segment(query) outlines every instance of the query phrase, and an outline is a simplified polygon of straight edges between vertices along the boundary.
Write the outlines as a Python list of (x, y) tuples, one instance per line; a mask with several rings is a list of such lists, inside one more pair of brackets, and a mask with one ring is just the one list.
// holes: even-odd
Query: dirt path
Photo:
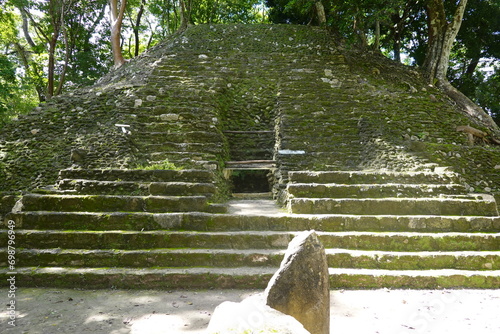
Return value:
[(274, 200), (255, 199), (247, 200), (240, 200), (233, 200), (228, 202), (228, 213), (232, 214), (241, 215), (254, 215), (277, 216), (282, 216), (287, 214), (286, 210), (278, 207), (278, 206)]
[[(18, 314), (15, 328), (8, 325), (8, 316), (6, 306), (9, 301), (6, 289), (0, 289), (0, 302), (3, 308), (0, 313), (0, 333), (18, 333), (41, 334), (61, 333), (82, 334), (86, 333), (107, 334), (133, 333), (138, 334), (196, 334), (204, 332), (214, 308), (225, 300), (236, 301), (260, 291), (227, 290), (193, 291), (94, 290), (46, 289), (20, 289), (16, 296), (16, 302)], [(375, 290), (373, 291), (332, 291), (331, 308), (332, 333), (339, 334), (357, 333), (370, 334), (394, 334), (427, 333), (440, 334), (453, 333), (496, 334), (500, 333), (500, 290), (458, 290), (436, 291), (401, 290)]]

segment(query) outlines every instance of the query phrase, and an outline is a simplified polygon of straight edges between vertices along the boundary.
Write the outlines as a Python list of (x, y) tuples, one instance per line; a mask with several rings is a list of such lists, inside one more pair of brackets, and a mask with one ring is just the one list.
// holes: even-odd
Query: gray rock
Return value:
[(87, 157), (87, 153), (85, 150), (81, 149), (74, 149), (70, 151), (72, 152), (71, 153), (70, 157), (72, 162), (79, 164), (83, 162), (86, 158)]
[(273, 276), (265, 292), (266, 302), (270, 307), (292, 316), (304, 325), (303, 327), (313, 334), (328, 334), (330, 325), (330, 310), (329, 277), (328, 267), (325, 250), (314, 231), (307, 231), (300, 234), (290, 242), (280, 268)]
[(207, 330), (207, 334), (235, 334), (250, 333), (269, 334), (273, 333), (288, 334), (310, 334), (301, 323), (291, 316), (282, 313), (266, 305), (265, 300), (262, 295), (256, 295), (245, 299), (241, 303), (228, 302), (224, 302), (217, 307), (212, 316)]

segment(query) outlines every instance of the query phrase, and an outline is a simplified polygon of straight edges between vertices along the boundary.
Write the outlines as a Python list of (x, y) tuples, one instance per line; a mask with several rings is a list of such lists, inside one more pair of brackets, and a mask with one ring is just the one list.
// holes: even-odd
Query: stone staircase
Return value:
[[(228, 205), (255, 205), (257, 211), (247, 214), (226, 212), (227, 206), (209, 204), (210, 197), (215, 193), (212, 171), (203, 170), (62, 170), (57, 189), (49, 194), (31, 194), (23, 196), (21, 209), (6, 218), (16, 222), (16, 243), (23, 246), (16, 253), (19, 286), (81, 287), (92, 288), (264, 288), (279, 264), (289, 242), (300, 230), (315, 229), (326, 249), (329, 262), (332, 288), (497, 288), (500, 283), (500, 221), (495, 201), (488, 195), (454, 195), (464, 192), (454, 173), (416, 172), (407, 173), (373, 172), (290, 172), (288, 211), (276, 207), (275, 211), (258, 213), (264, 202), (236, 201)], [(0, 236), (5, 245), (9, 235), (4, 231)], [(7, 259), (7, 249), (1, 249), (2, 259)]]
[(345, 220), (346, 229), (339, 233), (327, 232), (321, 235), (328, 254), (333, 286), (356, 288), (374, 288), (383, 286), (422, 288), (455, 287), (498, 288), (500, 276), (499, 266), (500, 254), (499, 250), (500, 242), (498, 209), (494, 198), (490, 195), (466, 194), (465, 188), (459, 184), (457, 174), (441, 170), (440, 172), (363, 172), (359, 171), (289, 172), (290, 183), (286, 186), (289, 195), (288, 206), (290, 211), (299, 214), (309, 214), (318, 217), (332, 216)]
[(287, 190), (291, 197), (288, 204), (291, 212), (306, 214), (352, 214), (361, 215), (365, 214), (386, 215), (431, 215), (436, 216), (445, 215), (468, 216), (497, 216), (498, 212), (494, 196), (479, 194), (466, 194), (464, 187), (457, 183), (456, 176), (452, 173), (406, 172), (343, 172), (329, 171), (327, 172), (289, 172), (290, 181)]
[[(117, 135), (122, 152), (113, 146), (88, 167), (61, 170), (55, 187), (24, 195), (4, 221), (15, 221), (17, 286), (166, 289), (181, 288), (264, 288), (279, 265), (289, 241), (301, 230), (315, 229), (327, 250), (332, 288), (364, 289), (371, 288), (500, 288), (500, 219), (495, 201), (490, 195), (470, 194), (458, 176), (410, 153), (404, 138), (428, 135), (428, 142), (460, 143), (461, 135), (447, 128), (464, 123), (463, 117), (431, 101), (428, 94), (438, 94), (427, 87), (416, 95), (410, 88), (416, 81), (393, 84), (380, 76), (389, 74), (381, 67), (359, 71), (332, 43), (332, 37), (308, 27), (248, 26), (195, 26), (155, 54), (155, 61), (145, 61), (149, 76), (123, 88), (120, 100), (108, 98), (116, 92), (101, 93), (99, 103), (119, 110), (111, 124), (126, 124), (131, 133)], [(268, 182), (282, 209), (272, 200), (241, 200), (215, 205), (223, 173), (262, 171), (273, 176)], [(144, 162), (135, 169), (118, 169), (100, 161), (115, 160)], [(6, 285), (8, 248), (0, 248), (0, 276)], [(7, 245), (9, 231), (0, 230), (0, 245)], [(279, 29), (295, 29), (293, 41)], [(434, 119), (428, 111), (438, 108)]]

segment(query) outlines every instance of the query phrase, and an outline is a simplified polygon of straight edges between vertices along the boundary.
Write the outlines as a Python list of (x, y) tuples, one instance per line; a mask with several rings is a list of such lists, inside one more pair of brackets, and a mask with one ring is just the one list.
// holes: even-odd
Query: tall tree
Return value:
[(134, 51), (133, 56), (136, 57), (139, 55), (140, 51), (140, 39), (141, 21), (143, 17), (145, 10), (146, 0), (140, 0), (140, 1), (135, 19), (135, 21), (132, 17), (132, 15), (129, 15), (134, 37)]
[(148, 9), (153, 16), (155, 17), (159, 24), (155, 28), (157, 29), (152, 29), (153, 38), (159, 39), (163, 39), (177, 31), (180, 22), (179, 17), (179, 5), (177, 1), (173, 0), (150, 0), (148, 3)]
[[(65, 15), (70, 10), (74, 0), (50, 0), (48, 4), (48, 12), (50, 19), (51, 34), (46, 37), (49, 47), (48, 74), (47, 97), (49, 99), (53, 96), (59, 94), (62, 90), (70, 56), (69, 51), (67, 35), (65, 24)], [(64, 35), (64, 45), (65, 51), (64, 64), (60, 74), (56, 91), (55, 80), (56, 54), (57, 44), (61, 34)]]
[[(451, 83), (469, 97), (478, 102), (477, 98), (479, 92), (478, 88), (484, 82), (489, 80), (492, 75), (493, 66), (498, 63), (500, 56), (500, 2), (487, 1), (481, 0), (469, 0), (468, 5), (461, 28), (457, 37), (457, 42), (451, 54), (451, 63), (448, 73), (448, 77)], [(483, 102), (479, 104), (491, 110), (491, 104), (483, 105)]]
[[(54, 94), (58, 94), (64, 82), (64, 74), (67, 66), (68, 56), (66, 53), (65, 65), (57, 79), (56, 74), (56, 55), (61, 35), (65, 35), (64, 17), (73, 4), (74, 0), (51, 0), (43, 2), (23, 0), (13, 0), (12, 3), (20, 10), (23, 20), (23, 32), (27, 43), (34, 52), (39, 55), (46, 52), (48, 56), (47, 67), (47, 75), (45, 92), (39, 91), (40, 100), (50, 99)], [(36, 38), (32, 37), (31, 32), (36, 34)], [(30, 31), (30, 27), (34, 28)], [(64, 43), (68, 43), (65, 39)], [(55, 90), (58, 86), (58, 91)]]
[(65, 19), (67, 36), (70, 58), (68, 69), (66, 73), (66, 78), (65, 87), (69, 89), (79, 86), (92, 84), (96, 80), (108, 72), (109, 68), (112, 64), (109, 31), (109, 21), (106, 16), (109, 4), (108, 0), (79, 0), (74, 5), (71, 12), (67, 14)]
[(269, 8), (269, 18), (271, 22), (276, 23), (308, 24), (322, 25), (327, 23), (327, 10), (324, 5), (330, 1), (314, 0), (266, 0), (266, 4)]
[(393, 11), (390, 16), (390, 24), (388, 24), (389, 32), (389, 40), (392, 48), (394, 60), (401, 62), (401, 52), (403, 41), (408, 30), (409, 22), (407, 21), (414, 21), (418, 13), (418, 0), (409, 0), (411, 1), (406, 1), (398, 7), (398, 9)]
[(258, 6), (262, 4), (262, 0), (192, 0), (191, 9), (191, 20), (194, 24), (217, 23), (253, 23), (262, 22), (261, 14), (258, 10)]
[(121, 32), (123, 20), (127, 3), (127, 0), (109, 0), (110, 8), (111, 37), (111, 42), (114, 64), (115, 67), (119, 67), (123, 65), (126, 61), (122, 54), (121, 37)]
[(447, 77), (447, 73), (450, 61), (450, 54), (457, 35), (460, 29), (467, 4), (467, 0), (460, 0), (455, 9), (453, 15), (447, 15), (443, 0), (428, 0), (427, 4), (428, 24), (428, 47), (426, 57), (423, 68), (429, 82), (437, 85), (467, 113), (492, 129), (499, 130), (493, 119), (480, 107), (473, 102), (456, 88), (452, 86)]
[(447, 80), (446, 76), (449, 64), (451, 50), (461, 26), (464, 14), (467, 4), (467, 0), (460, 0), (450, 21), (448, 19), (443, 0), (429, 0), (427, 4), (428, 24), (428, 48), (426, 58), (423, 67), (428, 79), (431, 83), (436, 82), (442, 83)]
[(180, 20), (179, 31), (183, 31), (192, 23), (191, 18), (192, 0), (179, 0), (180, 8)]

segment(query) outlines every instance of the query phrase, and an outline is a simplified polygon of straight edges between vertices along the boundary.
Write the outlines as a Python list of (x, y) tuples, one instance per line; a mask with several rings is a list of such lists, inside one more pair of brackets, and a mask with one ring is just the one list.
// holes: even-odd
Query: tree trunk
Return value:
[(47, 99), (51, 99), (54, 95), (55, 85), (55, 65), (56, 61), (55, 56), (56, 49), (61, 29), (64, 23), (63, 21), (64, 19), (63, 15), (64, 9), (64, 1), (51, 0), (49, 6), (49, 14), (51, 19), (51, 23), (53, 28), (53, 32), (48, 44), (49, 44), (49, 49), (48, 70), (47, 68), (48, 73), (47, 94), (46, 92)]
[(466, 71), (465, 71), (464, 75), (468, 77), (472, 77), (479, 63), (480, 59), (480, 55), (478, 56), (474, 56), (471, 60), (467, 67)]
[(452, 47), (461, 25), (467, 2), (467, 0), (460, 0), (455, 11), (451, 22), (447, 22), (443, 0), (428, 0), (427, 6), (428, 22), (428, 48), (423, 68), (428, 81), (433, 84), (442, 89), (450, 98), (456, 102), (459, 107), (483, 125), (500, 134), (500, 130), (491, 117), (481, 108), (474, 103), (463, 94), (450, 84), (446, 76), (449, 64), (449, 60)]
[(394, 60), (400, 63), (401, 63), (401, 54), (400, 49), (401, 51), (401, 45), (399, 37), (395, 36), (393, 42), (393, 48), (394, 56)]
[(428, 20), (429, 38), (428, 43), (429, 47), (424, 64), (424, 69), (428, 78), (431, 83), (435, 81), (446, 80), (446, 75), (449, 64), (450, 53), (454, 42), (460, 28), (467, 3), (467, 0), (460, 0), (451, 22), (447, 22), (443, 0), (429, 0), (427, 7)]
[(365, 48), (368, 46), (368, 42), (367, 37), (364, 30), (364, 23), (359, 13), (361, 13), (360, 9), (356, 6), (356, 13), (354, 17), (353, 26), (353, 30), (354, 32), (358, 37), (360, 41), (362, 47)]
[(140, 7), (133, 29), (135, 41), (134, 57), (135, 56), (136, 58), (139, 54), (140, 49), (139, 30), (142, 17), (144, 12), (144, 8), (146, 0), (142, 0)]
[(33, 41), (30, 35), (29, 31), (28, 22), (28, 18), (26, 13), (24, 9), (22, 8), (20, 8), (21, 15), (23, 23), (22, 24), (22, 29), (26, 40), (30, 46), (32, 48), (36, 48), (36, 44)]
[(323, 3), (322, 4), (321, 0), (315, 0), (315, 12), (317, 17), (318, 23), (318, 25), (323, 25), (327, 23), (326, 15)]
[[(29, 76), (34, 77), (36, 76), (35, 72), (30, 65), (31, 61), (30, 56), (31, 52), (27, 51), (24, 46), (22, 46), (19, 42), (15, 42), (14, 44), (16, 51), (20, 58), (25, 70)], [(39, 102), (43, 102), (46, 101), (45, 92), (45, 87), (39, 84), (37, 80), (33, 83), (37, 94)]]
[(180, 18), (181, 23), (180, 21), (179, 31), (183, 31), (187, 29), (187, 28), (191, 23), (191, 0), (179, 0), (181, 17)]
[(380, 22), (377, 18), (375, 25), (375, 34), (374, 49), (378, 51), (379, 49), (380, 51)]
[(111, 42), (114, 64), (115, 67), (117, 68), (121, 66), (126, 62), (122, 54), (121, 39), (121, 28), (125, 11), (127, 0), (120, 0), (120, 7), (118, 10), (118, 0), (109, 0), (110, 6), (111, 30)]
[(48, 99), (52, 98), (54, 94), (55, 69), (55, 49), (57, 41), (58, 36), (54, 33), (54, 34), (49, 44), (49, 49), (48, 70), (48, 76), (47, 91), (46, 95)]
[[(59, 76), (59, 81), (58, 86), (55, 92), (55, 95), (58, 95), (62, 93), (62, 90), (65, 82), (66, 74), (69, 64), (72, 51), (69, 45), (67, 30), (64, 24), (64, 18), (62, 18), (62, 30), (64, 39), (65, 49), (64, 65)], [(64, 12), (62, 14), (64, 17)]]
[(418, 0), (411, 0), (406, 2), (402, 15), (398, 13), (391, 15), (391, 20), (392, 24), (390, 28), (393, 45), (394, 59), (399, 62), (401, 62), (401, 47), (402, 37), (406, 26), (410, 24), (410, 22), (415, 20), (415, 15), (411, 15), (416, 9)]

